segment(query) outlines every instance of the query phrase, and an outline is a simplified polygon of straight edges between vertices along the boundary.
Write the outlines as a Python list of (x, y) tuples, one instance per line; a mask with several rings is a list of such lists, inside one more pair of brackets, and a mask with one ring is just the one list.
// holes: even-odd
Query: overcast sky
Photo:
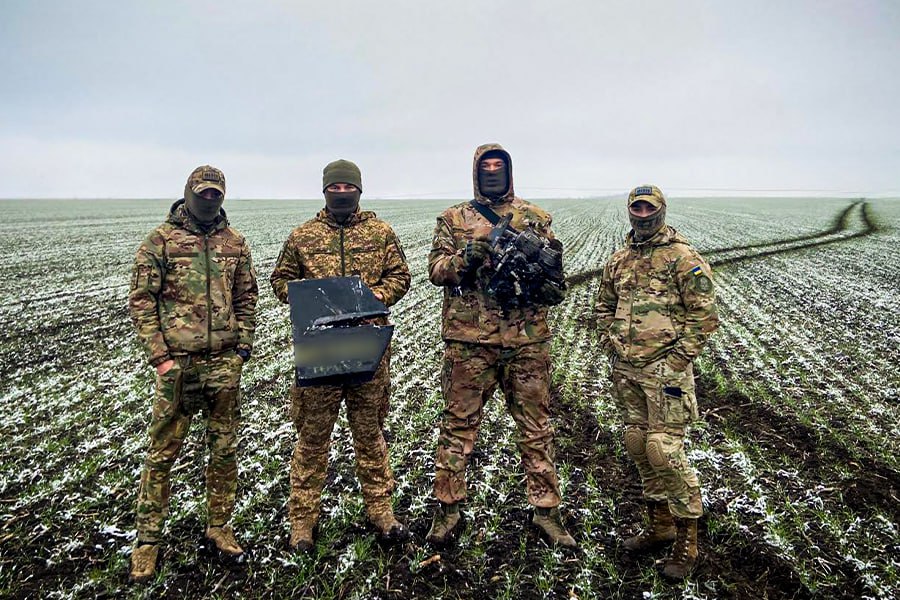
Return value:
[(339, 156), (360, 164), (365, 197), (471, 197), (471, 154), (479, 143), (498, 141), (512, 153), (518, 194), (527, 197), (610, 195), (642, 183), (655, 183), (672, 195), (694, 192), (792, 190), (811, 193), (900, 194), (900, 0), (644, 2), (493, 0), (419, 1), (190, 1), (2, 0), (0, 10), (0, 197), (179, 197), (189, 171), (207, 162), (225, 170), (230, 198), (321, 198), (321, 168)]

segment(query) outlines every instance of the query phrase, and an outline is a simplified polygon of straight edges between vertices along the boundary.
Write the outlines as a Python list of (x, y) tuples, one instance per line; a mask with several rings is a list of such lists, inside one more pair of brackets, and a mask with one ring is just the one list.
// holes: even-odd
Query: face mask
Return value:
[(334, 217), (339, 222), (343, 222), (358, 209), (361, 193), (358, 189), (351, 192), (331, 192), (326, 190), (324, 193), (327, 209)]
[(507, 166), (497, 169), (498, 170), (488, 171), (479, 169), (478, 175), (479, 189), (481, 193), (488, 198), (493, 199), (499, 199), (507, 192), (509, 187), (508, 183)]
[(191, 190), (186, 190), (185, 199), (185, 206), (192, 217), (201, 225), (208, 225), (213, 223), (219, 213), (224, 201), (224, 196), (214, 200), (206, 199), (197, 195)]
[(649, 217), (641, 218), (637, 217), (629, 212), (629, 218), (637, 241), (644, 241), (650, 238), (662, 228), (665, 224), (665, 220), (666, 206), (661, 206), (658, 211)]

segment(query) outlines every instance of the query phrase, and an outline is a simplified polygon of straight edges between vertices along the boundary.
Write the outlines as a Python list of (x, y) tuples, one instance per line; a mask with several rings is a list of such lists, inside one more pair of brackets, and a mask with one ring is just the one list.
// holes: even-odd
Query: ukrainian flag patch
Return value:
[(702, 273), (702, 269), (699, 265), (694, 267), (691, 271), (691, 273), (695, 276), (701, 275)]

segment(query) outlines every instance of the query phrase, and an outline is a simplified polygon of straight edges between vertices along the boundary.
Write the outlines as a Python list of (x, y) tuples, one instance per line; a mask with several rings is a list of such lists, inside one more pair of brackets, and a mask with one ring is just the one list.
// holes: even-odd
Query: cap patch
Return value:
[(634, 193), (633, 191), (634, 196), (653, 195), (652, 187), (646, 186), (635, 188)]

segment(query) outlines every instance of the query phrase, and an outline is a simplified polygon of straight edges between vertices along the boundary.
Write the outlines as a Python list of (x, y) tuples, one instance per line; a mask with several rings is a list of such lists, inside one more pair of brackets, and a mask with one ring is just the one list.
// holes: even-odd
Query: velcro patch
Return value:
[(712, 281), (706, 276), (702, 274), (694, 278), (694, 285), (697, 290), (702, 293), (708, 293), (712, 291), (713, 287)]
[(653, 195), (652, 187), (646, 186), (635, 188), (634, 192), (634, 196)]
[(215, 182), (220, 182), (220, 178), (219, 174), (214, 171), (204, 171), (202, 174), (202, 180), (206, 181)]

